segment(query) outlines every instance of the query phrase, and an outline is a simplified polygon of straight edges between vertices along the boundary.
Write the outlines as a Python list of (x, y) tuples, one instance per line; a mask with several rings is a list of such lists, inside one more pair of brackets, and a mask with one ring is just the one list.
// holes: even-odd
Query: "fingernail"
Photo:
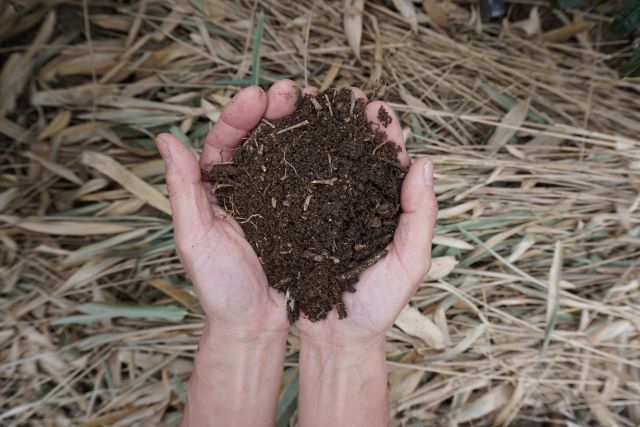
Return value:
[(424, 166), (423, 170), (423, 174), (424, 180), (426, 185), (430, 187), (433, 186), (433, 163), (429, 160), (428, 159)]
[(156, 145), (162, 157), (166, 164), (170, 163), (172, 159), (171, 154), (169, 147), (169, 142), (165, 135), (159, 135), (156, 139)]

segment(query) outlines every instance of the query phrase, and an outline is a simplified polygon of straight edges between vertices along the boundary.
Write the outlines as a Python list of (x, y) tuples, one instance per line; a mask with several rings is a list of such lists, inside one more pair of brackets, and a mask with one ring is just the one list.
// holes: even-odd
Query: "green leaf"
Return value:
[(261, 11), (258, 15), (258, 20), (255, 32), (253, 44), (252, 55), (252, 79), (251, 81), (252, 85), (258, 85), (259, 83), (260, 54), (260, 48), (262, 40), (263, 35), (264, 23), (264, 13)]
[(640, 47), (636, 47), (632, 56), (627, 63), (622, 66), (621, 71), (623, 77), (640, 77)]
[[(499, 90), (483, 82), (478, 82), (481, 88), (493, 101), (507, 112), (511, 110), (518, 102), (518, 101), (506, 95)], [(534, 122), (544, 124), (549, 122), (543, 117), (530, 109), (527, 114), (527, 119)]]
[(626, 2), (618, 14), (614, 19), (611, 25), (612, 32), (625, 36), (631, 34), (635, 29), (640, 28), (640, 0), (627, 0)]
[(297, 405), (297, 398), (299, 387), (299, 379), (297, 369), (292, 369), (285, 373), (284, 377), (289, 377), (287, 382), (285, 380), (285, 388), (281, 395), (277, 410), (276, 421), (276, 427), (285, 427), (289, 425), (289, 421)]
[(172, 387), (174, 391), (182, 403), (186, 403), (187, 399), (187, 395), (186, 388), (178, 376), (174, 373), (173, 378), (173, 382)]
[(70, 316), (53, 320), (50, 324), (57, 325), (76, 323), (89, 323), (119, 317), (142, 319), (148, 319), (172, 321), (175, 322), (183, 320), (187, 314), (187, 310), (174, 306), (139, 306), (119, 304), (101, 303), (90, 303), (77, 306), (76, 310), (86, 314), (82, 315)]
[(202, 13), (206, 13), (206, 11), (204, 5), (201, 0), (192, 0), (190, 1), (193, 6)]
[(170, 132), (176, 137), (182, 141), (183, 143), (189, 147), (193, 148), (193, 144), (189, 138), (179, 127), (175, 126), (171, 126), (170, 128)]

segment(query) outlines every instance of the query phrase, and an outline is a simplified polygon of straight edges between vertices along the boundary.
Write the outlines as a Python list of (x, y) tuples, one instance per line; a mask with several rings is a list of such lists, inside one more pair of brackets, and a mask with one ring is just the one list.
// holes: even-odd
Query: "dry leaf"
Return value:
[(438, 280), (447, 276), (451, 273), (458, 263), (455, 256), (443, 256), (433, 258), (431, 263), (431, 267), (429, 271), (425, 277), (425, 280), (429, 281), (433, 281)]
[(596, 328), (588, 333), (589, 337), (588, 339), (591, 344), (595, 345), (600, 343), (604, 341), (609, 341), (614, 339), (620, 335), (632, 329), (632, 324), (627, 320), (620, 320), (604, 324)]
[(68, 266), (80, 264), (97, 255), (105, 253), (111, 248), (130, 240), (143, 236), (148, 233), (149, 229), (147, 228), (140, 228), (99, 241), (85, 246), (70, 253), (62, 262), (62, 266)]
[(165, 171), (165, 162), (161, 159), (153, 159), (135, 165), (130, 168), (131, 172), (140, 178), (146, 178), (156, 176), (163, 175)]
[(91, 55), (84, 54), (79, 56), (69, 57), (59, 61), (52, 68), (41, 71), (50, 78), (56, 75), (61, 76), (80, 74), (91, 75), (94, 71), (98, 76), (112, 67), (114, 63), (120, 55), (119, 53), (95, 53)]
[(30, 101), (32, 105), (41, 106), (60, 106), (73, 105), (77, 107), (91, 103), (95, 96), (99, 95), (103, 92), (115, 91), (115, 86), (105, 85), (82, 84), (82, 85), (61, 89), (51, 89), (33, 93)]
[(66, 221), (33, 220), (28, 219), (15, 222), (15, 225), (22, 229), (50, 235), (66, 235), (83, 236), (109, 234), (115, 234), (125, 232), (131, 230), (131, 227), (107, 222)]
[(16, 197), (18, 193), (18, 189), (14, 187), (15, 188), (10, 188), (0, 194), (0, 212), (3, 212), (15, 198)]
[(327, 73), (320, 88), (321, 93), (322, 92), (328, 89), (332, 84), (339, 72), (342, 65), (342, 59), (337, 58), (333, 63), (331, 67)]
[(360, 58), (360, 46), (362, 34), (362, 16), (363, 18), (365, 0), (345, 0), (343, 23), (345, 35), (350, 46), (359, 60)]
[(558, 308), (559, 296), (559, 286), (562, 269), (563, 260), (562, 255), (562, 241), (556, 241), (553, 260), (549, 275), (549, 283), (546, 312), (546, 320), (548, 327), (553, 322), (555, 322), (555, 316)]
[(437, 235), (433, 237), (432, 244), (434, 245), (438, 245), (450, 247), (463, 250), (470, 250), (474, 248), (474, 246), (460, 239), (444, 236)]
[(150, 205), (171, 216), (171, 209), (168, 199), (161, 193), (152, 186), (139, 178), (126, 168), (111, 158), (103, 154), (89, 151), (85, 151), (82, 156), (82, 163), (96, 169), (116, 181), (127, 190)]
[(573, 23), (545, 33), (542, 36), (545, 41), (557, 43), (564, 42), (579, 34), (589, 30), (594, 26), (594, 23), (589, 21), (582, 21), (584, 22)]
[(417, 33), (418, 27), (418, 22), (416, 13), (415, 8), (411, 0), (392, 0), (395, 7), (400, 13), (409, 23), (413, 31)]
[(445, 29), (449, 28), (449, 22), (447, 16), (447, 10), (445, 6), (441, 3), (439, 3), (434, 0), (422, 0), (422, 4), (423, 8), (433, 23), (439, 27)]
[(56, 19), (55, 11), (51, 11), (48, 15), (35, 38), (31, 41), (30, 45), (26, 52), (22, 53), (15, 53), (11, 54), (0, 71), (0, 107), (0, 117), (2, 117), (7, 113), (14, 111), (17, 98), (22, 92), (27, 82), (31, 77), (34, 56), (39, 52), (41, 48), (49, 39), (53, 31)]
[(604, 402), (609, 401), (604, 396), (594, 395), (586, 395), (585, 398), (591, 410), (598, 422), (598, 425), (604, 427), (619, 427), (620, 425), (615, 419), (613, 414)]
[(472, 258), (481, 254), (487, 250), (487, 248), (491, 249), (500, 243), (504, 241), (513, 235), (521, 232), (524, 227), (525, 226), (521, 225), (506, 230), (492, 236), (485, 242), (484, 246), (477, 248), (468, 256)]
[(216, 123), (219, 118), (221, 114), (221, 110), (209, 102), (203, 97), (201, 99), (201, 107), (204, 113), (210, 121)]
[[(459, 342), (451, 349), (445, 352), (429, 357), (429, 361), (439, 361), (450, 360), (455, 358), (464, 352), (474, 344), (479, 337), (485, 333), (486, 329), (486, 324), (482, 323), (474, 328), (468, 332), (464, 339)], [(467, 308), (465, 305), (465, 309)]]
[(132, 199), (118, 200), (113, 202), (103, 209), (95, 213), (94, 216), (98, 217), (115, 216), (121, 216), (130, 215), (138, 211), (144, 206), (145, 202), (137, 198), (130, 198)]
[(518, 244), (514, 248), (511, 254), (508, 259), (509, 262), (512, 263), (518, 260), (536, 241), (534, 236), (530, 234), (526, 234)]
[(54, 118), (39, 134), (37, 138), (38, 141), (42, 141), (55, 135), (59, 132), (66, 128), (70, 122), (71, 118), (71, 114), (68, 110), (64, 110), (58, 114)]
[(103, 28), (116, 31), (124, 32), (128, 32), (131, 26), (131, 20), (127, 17), (121, 16), (117, 16), (102, 14), (90, 14), (90, 20), (97, 25)]
[(510, 418), (514, 412), (517, 413), (520, 404), (525, 394), (527, 388), (525, 380), (518, 380), (515, 388), (507, 405), (503, 407), (501, 411), (497, 414), (492, 426), (496, 427), (500, 427), (505, 425), (509, 425)]
[(168, 280), (160, 278), (155, 278), (147, 281), (147, 283), (161, 291), (194, 313), (202, 314), (203, 312), (197, 298), (184, 290), (173, 286), (171, 284)]
[(473, 209), (480, 204), (479, 200), (472, 200), (474, 201), (467, 202), (460, 205), (454, 206), (450, 208), (439, 210), (437, 217), (438, 220), (447, 219), (454, 217)]
[(35, 136), (32, 132), (28, 130), (23, 128), (17, 124), (10, 120), (4, 117), (0, 117), (0, 134), (3, 134), (17, 141), (31, 143)]
[(37, 155), (31, 152), (23, 152), (22, 155), (39, 163), (46, 169), (53, 173), (62, 177), (78, 185), (82, 185), (82, 180), (71, 170), (65, 167), (58, 163), (52, 162)]
[(507, 383), (505, 383), (493, 389), (471, 403), (466, 405), (460, 415), (454, 420), (461, 423), (470, 421), (487, 415), (501, 408), (508, 403), (513, 392), (513, 386)]
[(517, 132), (517, 128), (521, 126), (525, 119), (528, 113), (530, 100), (529, 99), (518, 102), (504, 117), (501, 122), (488, 142), (486, 145), (494, 147), (497, 149), (505, 145)]
[(411, 306), (407, 305), (401, 312), (394, 323), (397, 326), (409, 335), (419, 338), (429, 345), (436, 349), (442, 349), (445, 347), (444, 338), (435, 323)]
[(541, 32), (541, 27), (540, 18), (537, 5), (530, 10), (529, 18), (509, 24), (507, 23), (511, 28), (519, 30), (523, 32), (526, 37), (531, 37), (537, 35)]

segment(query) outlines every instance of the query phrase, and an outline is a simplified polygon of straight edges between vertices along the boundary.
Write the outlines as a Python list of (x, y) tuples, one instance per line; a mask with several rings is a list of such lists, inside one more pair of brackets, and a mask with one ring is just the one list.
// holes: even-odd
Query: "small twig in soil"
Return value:
[(351, 93), (350, 100), (349, 117), (347, 117), (344, 119), (345, 123), (349, 123), (351, 120), (352, 119), (355, 106), (356, 102), (356, 98), (353, 93), (352, 91)]
[[(294, 171), (295, 174), (299, 177), (300, 177), (297, 172), (296, 168), (289, 162), (286, 159), (286, 146), (283, 151), (283, 157), (282, 162), (286, 165), (290, 166)], [(285, 167), (285, 173), (283, 177), (281, 178), (282, 180), (286, 179), (287, 175), (287, 170)]]
[(292, 312), (293, 312), (295, 305), (295, 299), (291, 298), (290, 295), (290, 290), (288, 287), (285, 296), (285, 303), (288, 309)]
[(238, 219), (240, 224), (243, 224), (249, 222), (255, 225), (251, 220), (253, 218), (257, 216), (257, 217), (264, 218), (262, 215), (258, 214), (254, 214), (249, 217), (245, 219), (243, 218), (236, 218)]
[(331, 155), (329, 154), (327, 154), (328, 158), (329, 168), (330, 166), (330, 170), (332, 173), (334, 169), (333, 168)]
[(330, 102), (327, 94), (324, 95), (327, 102), (327, 104), (326, 104), (329, 109), (329, 111), (332, 118), (333, 116), (333, 111), (331, 107), (331, 103)]
[(272, 128), (272, 129), (276, 127), (275, 125), (266, 119), (264, 118), (262, 118), (262, 122), (265, 123)]
[(223, 184), (216, 184), (214, 188), (212, 190), (215, 194), (215, 190), (216, 191), (223, 188), (234, 187), (234, 185), (232, 184), (225, 183)]
[(281, 289), (282, 285), (288, 283), (294, 279), (291, 277), (285, 277), (276, 283), (274, 286), (277, 289)]
[(308, 124), (309, 122), (308, 120), (304, 120), (304, 121), (288, 127), (280, 130), (275, 133), (279, 135), (286, 132), (297, 128)]
[(385, 140), (386, 141), (384, 141), (376, 146), (374, 149), (372, 154), (375, 155), (378, 150), (387, 143), (389, 142)]
[(335, 178), (320, 180), (315, 180), (311, 181), (311, 184), (317, 184), (328, 185), (333, 186), (338, 179), (339, 178), (333, 177)]
[(310, 201), (313, 195), (311, 194), (309, 194), (305, 199), (303, 206), (303, 211), (305, 211), (307, 210), (310, 203)]
[(311, 97), (310, 100), (310, 101), (313, 105), (316, 110), (319, 111), (323, 109), (322, 105), (317, 101), (315, 97)]

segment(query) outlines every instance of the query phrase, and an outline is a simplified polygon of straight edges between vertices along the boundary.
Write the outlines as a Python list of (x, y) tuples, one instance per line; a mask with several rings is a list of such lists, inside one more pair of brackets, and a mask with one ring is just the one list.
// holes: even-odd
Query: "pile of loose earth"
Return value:
[[(313, 97), (308, 95), (301, 98), (295, 112), (286, 118), (272, 122), (263, 120), (234, 154), (232, 163), (216, 165), (205, 173), (206, 179), (215, 184), (215, 193), (220, 203), (240, 224), (263, 265), (269, 284), (286, 295), (289, 320), (294, 323), (302, 312), (310, 321), (322, 320), (335, 306), (340, 318), (348, 316), (341, 297), (345, 291), (354, 292), (359, 273), (384, 255), (394, 233), (400, 212), (400, 189), (406, 170), (397, 160), (397, 148), (393, 142), (387, 141), (383, 129), (373, 129), (365, 116), (363, 100), (354, 98), (349, 89), (326, 91)], [(381, 107), (377, 118), (385, 127), (392, 119)]]

